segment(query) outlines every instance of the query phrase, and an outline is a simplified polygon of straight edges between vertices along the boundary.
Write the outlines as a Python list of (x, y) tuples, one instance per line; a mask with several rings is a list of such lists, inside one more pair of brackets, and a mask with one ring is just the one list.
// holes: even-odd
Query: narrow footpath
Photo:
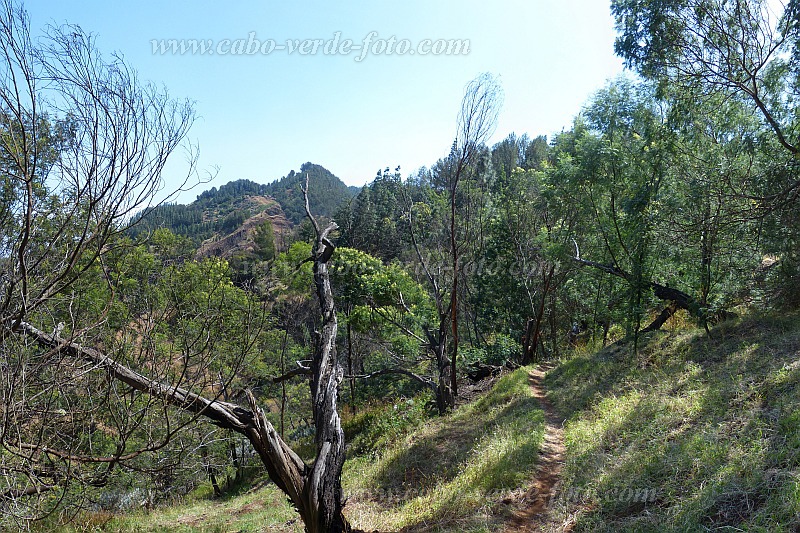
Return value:
[(518, 503), (519, 508), (508, 522), (505, 531), (509, 533), (520, 533), (550, 531), (567, 532), (571, 530), (571, 524), (557, 523), (551, 513), (551, 502), (557, 498), (557, 485), (559, 481), (565, 455), (562, 421), (547, 398), (544, 380), (547, 369), (539, 365), (529, 373), (529, 380), (533, 395), (538, 401), (544, 413), (545, 421), (545, 433), (535, 480), (531, 486)]

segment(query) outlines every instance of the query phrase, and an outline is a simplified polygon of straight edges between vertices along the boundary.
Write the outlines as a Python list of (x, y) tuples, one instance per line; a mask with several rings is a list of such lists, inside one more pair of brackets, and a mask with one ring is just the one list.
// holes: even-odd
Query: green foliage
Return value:
[(380, 260), (356, 249), (340, 247), (335, 252), (330, 271), (332, 282), (343, 306), (364, 306), (378, 309), (383, 311), (411, 315), (421, 314), (424, 319), (431, 309), (429, 298), (424, 290), (401, 265), (394, 263), (385, 266)]
[[(710, 309), (730, 303), (730, 298), (706, 298), (716, 283), (730, 290), (741, 275), (712, 279), (714, 256), (706, 253), (720, 226), (735, 215), (730, 212), (749, 213), (738, 218), (746, 244), (737, 243), (739, 249), (762, 248), (766, 255), (788, 256), (790, 265), (799, 229), (797, 222), (797, 192), (800, 185), (796, 178), (799, 153), (797, 95), (798, 89), (798, 44), (800, 40), (797, 1), (781, 6), (762, 0), (723, 2), (680, 1), (650, 2), (615, 0), (612, 5), (619, 32), (615, 48), (628, 64), (657, 85), (659, 97), (679, 103), (680, 120), (693, 121), (694, 139), (708, 137), (708, 142), (698, 150), (685, 152), (703, 168), (699, 176), (710, 174), (701, 194), (705, 198), (695, 205), (706, 212), (699, 223), (704, 252), (699, 261), (700, 299)], [(792, 289), (792, 275), (773, 289), (773, 293), (784, 293), (792, 303), (800, 301)], [(771, 229), (764, 233), (749, 226), (754, 219)], [(722, 246), (739, 268), (743, 259)], [(680, 167), (694, 167), (690, 160)]]
[[(402, 266), (396, 263), (385, 265), (378, 259), (364, 252), (346, 247), (339, 247), (332, 258), (330, 272), (336, 300), (343, 317), (347, 338), (342, 340), (341, 354), (347, 354), (347, 367), (353, 367), (354, 373), (368, 373), (390, 368), (398, 368), (422, 375), (428, 375), (430, 371), (423, 356), (425, 348), (420, 344), (425, 329), (434, 319), (433, 306), (427, 293)], [(412, 393), (420, 388), (418, 382), (409, 382), (398, 374), (394, 376), (382, 376), (358, 386), (366, 398), (375, 397), (380, 398)]]
[(311, 258), (311, 245), (305, 242), (296, 242), (291, 245), (287, 251), (278, 255), (273, 266), (273, 272), (279, 282), (284, 287), (284, 291), (288, 294), (295, 295), (305, 295), (310, 296), (309, 290), (313, 283), (312, 263), (308, 260)]
[(494, 365), (501, 365), (508, 361), (514, 361), (518, 360), (522, 349), (520, 343), (512, 338), (501, 333), (493, 333), (488, 336), (486, 344), (479, 347), (469, 346), (464, 347), (463, 355), (459, 366), (463, 369), (475, 362), (484, 363)]
[(342, 206), (334, 217), (341, 228), (340, 245), (358, 249), (366, 252), (387, 262), (399, 258), (404, 248), (408, 246), (408, 237), (406, 223), (403, 215), (404, 203), (399, 167), (392, 174), (388, 167), (383, 172), (379, 171), (372, 183), (364, 186), (352, 201)]
[(246, 219), (254, 215), (266, 206), (259, 204), (252, 204), (244, 202), (249, 195), (263, 195), (264, 186), (245, 180), (241, 180), (222, 186), (219, 190), (213, 188), (199, 195), (196, 201), (188, 205), (176, 204), (164, 204), (145, 211), (139, 219), (135, 220), (128, 232), (133, 237), (140, 237), (161, 228), (165, 228), (178, 235), (188, 237), (196, 247), (205, 240), (216, 234), (226, 235), (239, 228)]
[(520, 343), (514, 339), (506, 335), (500, 334), (493, 334), (487, 340), (486, 350), (487, 354), (487, 360), (492, 364), (501, 364), (507, 361), (512, 361), (516, 359), (521, 350)]
[(418, 396), (411, 398), (398, 398), (396, 401), (384, 404), (369, 404), (362, 406), (356, 414), (347, 417), (342, 421), (346, 439), (350, 446), (349, 453), (356, 455), (363, 455), (367, 454), (378, 455), (395, 443), (402, 437), (414, 430), (430, 418), (431, 414), (426, 407), (427, 399)]
[(254, 240), (256, 248), (255, 253), (258, 259), (265, 261), (269, 261), (274, 258), (276, 252), (274, 234), (274, 229), (269, 219), (265, 219), (256, 229), (254, 236)]

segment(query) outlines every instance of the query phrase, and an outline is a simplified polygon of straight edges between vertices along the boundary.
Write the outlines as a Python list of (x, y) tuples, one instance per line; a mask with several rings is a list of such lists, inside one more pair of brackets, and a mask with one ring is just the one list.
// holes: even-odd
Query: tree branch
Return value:
[[(645, 284), (652, 289), (655, 296), (662, 300), (674, 302), (678, 308), (687, 310), (690, 314), (704, 321), (706, 317), (699, 302), (694, 298), (683, 291), (654, 282), (650, 281)], [(575, 242), (576, 254), (572, 259), (579, 264), (595, 268), (630, 282), (632, 278), (631, 274), (612, 264), (607, 265), (593, 261), (581, 259), (577, 244)]]
[(294, 377), (299, 376), (310, 376), (312, 373), (312, 368), (304, 366), (298, 361), (298, 367), (280, 376), (272, 378), (273, 383), (280, 383), (288, 380)]
[(308, 191), (309, 189), (309, 175), (310, 174), (306, 173), (305, 187), (301, 187), (302, 192), (304, 197), (304, 206), (306, 214), (313, 226), (315, 231), (315, 235), (319, 238), (320, 234), (320, 227), (315, 217), (311, 214)]
[(19, 498), (37, 495), (51, 491), (58, 487), (58, 485), (52, 484), (41, 484), (39, 485), (32, 485), (22, 489), (10, 489), (0, 494), (0, 501), (14, 500)]
[(119, 363), (97, 349), (82, 346), (74, 342), (52, 336), (26, 322), (20, 322), (16, 329), (12, 330), (13, 322), (4, 323), (4, 330), (24, 335), (43, 347), (55, 349), (60, 353), (89, 362), (104, 370), (112, 377), (147, 395), (158, 398), (180, 409), (204, 416), (220, 427), (238, 432), (248, 438), (260, 456), (273, 482), (287, 494), (301, 513), (306, 507), (302, 495), (306, 465), (280, 437), (266, 418), (250, 391), (246, 391), (251, 410), (216, 399), (209, 399), (182, 388), (150, 379)]
[(421, 383), (430, 388), (435, 392), (437, 388), (436, 382), (424, 376), (419, 375), (403, 368), (390, 368), (386, 369), (382, 369), (371, 373), (358, 375), (349, 375), (343, 376), (347, 379), (370, 379), (379, 376), (397, 374), (404, 375), (413, 379)]

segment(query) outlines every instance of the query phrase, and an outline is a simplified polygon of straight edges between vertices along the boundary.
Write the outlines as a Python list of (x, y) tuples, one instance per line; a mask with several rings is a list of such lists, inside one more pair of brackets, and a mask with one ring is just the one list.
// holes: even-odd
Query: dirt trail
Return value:
[(533, 394), (540, 404), (545, 416), (545, 433), (535, 480), (532, 485), (519, 501), (519, 508), (508, 522), (505, 531), (509, 533), (516, 532), (523, 533), (530, 532), (553, 531), (567, 532), (571, 530), (571, 525), (557, 522), (548, 511), (549, 504), (556, 496), (556, 486), (559, 481), (565, 455), (562, 422), (547, 398), (544, 383), (544, 376), (548, 369), (539, 365), (529, 373), (529, 380)]

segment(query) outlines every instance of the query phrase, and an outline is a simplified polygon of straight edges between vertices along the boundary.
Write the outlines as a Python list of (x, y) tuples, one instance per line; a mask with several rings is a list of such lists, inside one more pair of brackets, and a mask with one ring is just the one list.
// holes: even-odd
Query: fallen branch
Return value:
[(507, 370), (514, 370), (520, 367), (520, 365), (508, 360), (504, 365), (492, 365), (479, 362), (476, 361), (468, 365), (467, 377), (473, 382), (478, 382), (489, 377), (495, 377)]
[(53, 349), (62, 354), (92, 363), (116, 379), (147, 395), (158, 398), (180, 409), (204, 416), (217, 426), (237, 432), (248, 438), (261, 458), (273, 482), (286, 493), (301, 514), (307, 506), (303, 498), (304, 476), (307, 466), (280, 437), (266, 417), (250, 391), (246, 391), (251, 410), (216, 399), (209, 399), (182, 388), (148, 378), (123, 365), (99, 350), (82, 346), (74, 342), (50, 335), (26, 322), (19, 322), (15, 330), (12, 323), (5, 323), (5, 329), (29, 337), (40, 346)]
[(643, 333), (659, 330), (663, 325), (677, 310), (677, 306), (673, 303), (662, 310), (658, 317), (649, 325), (642, 330)]
[(417, 374), (402, 368), (390, 368), (386, 369), (383, 369), (367, 374), (345, 376), (346, 379), (370, 379), (379, 376), (397, 374), (404, 375), (413, 379), (436, 391), (437, 387), (436, 382), (429, 378)]
[(24, 489), (13, 489), (0, 493), (0, 501), (13, 500), (20, 498), (43, 494), (52, 490), (53, 490), (59, 486), (50, 484), (44, 485), (34, 485), (27, 487)]

